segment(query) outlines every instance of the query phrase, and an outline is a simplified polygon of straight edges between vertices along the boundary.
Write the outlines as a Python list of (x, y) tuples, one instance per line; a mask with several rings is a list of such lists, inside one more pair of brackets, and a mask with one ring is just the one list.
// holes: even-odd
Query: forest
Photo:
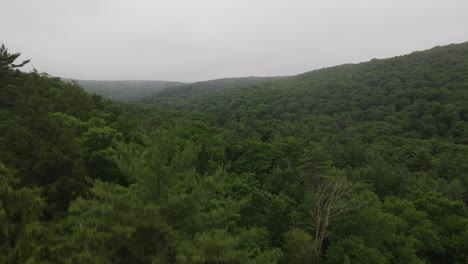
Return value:
[(173, 86), (145, 97), (136, 102), (116, 102), (86, 91), (76, 82), (71, 82), (36, 71), (26, 72), (20, 70), (29, 60), (20, 62), (20, 53), (10, 52), (3, 44), (0, 49), (0, 263), (341, 263), (468, 263), (468, 46), (467, 42), (438, 47), (392, 58), (326, 68), (288, 77), (234, 79)]

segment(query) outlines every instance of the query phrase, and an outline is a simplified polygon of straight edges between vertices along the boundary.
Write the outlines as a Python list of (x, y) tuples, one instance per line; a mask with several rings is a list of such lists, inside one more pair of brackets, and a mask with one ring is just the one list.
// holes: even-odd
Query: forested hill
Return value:
[(205, 94), (214, 91), (223, 90), (275, 80), (283, 79), (286, 77), (238, 77), (236, 78), (227, 78), (191, 83), (167, 81), (137, 80), (85, 80), (75, 80), (63, 78), (64, 81), (70, 82), (75, 81), (87, 91), (102, 96), (107, 99), (122, 102), (135, 102), (141, 100), (150, 102), (161, 95), (166, 96), (171, 95), (175, 93), (179, 96), (189, 97), (195, 95)]
[(378, 60), (357, 64), (349, 64), (313, 71), (277, 81), (266, 82), (235, 89), (216, 91), (206, 89), (205, 93), (193, 94), (189, 96), (183, 91), (172, 89), (168, 92), (159, 92), (152, 102), (168, 107), (196, 111), (217, 116), (229, 122), (245, 117), (264, 120), (271, 119), (291, 122), (308, 119), (312, 116), (322, 115), (326, 118), (333, 117), (342, 120), (340, 126), (346, 126), (346, 120), (355, 122), (368, 121), (382, 121), (389, 125), (395, 125), (401, 129), (396, 132), (423, 138), (455, 136), (455, 140), (466, 141), (464, 123), (468, 114), (468, 73), (468, 43), (440, 47), (399, 57)]
[(78, 85), (36, 72), (26, 73), (18, 70), (29, 61), (18, 62), (19, 55), (0, 46), (0, 263), (294, 263), (467, 263), (468, 240), (468, 43), (442, 47), (395, 58), (329, 68), (281, 79), (271, 79), (207, 89), (200, 83), (194, 88), (175, 88), (150, 99), (158, 104), (116, 103), (88, 93)]
[(171, 100), (172, 97), (178, 97), (185, 98), (204, 95), (214, 92), (225, 91), (231, 89), (253, 85), (255, 84), (281, 80), (288, 78), (279, 76), (277, 77), (247, 77), (227, 78), (204, 81), (192, 83), (171, 87), (167, 89), (162, 90), (149, 97), (142, 100), (143, 102), (152, 103), (156, 102), (167, 105), (171, 105), (173, 103), (165, 100)]
[[(141, 80), (119, 80), (115, 81), (107, 80), (75, 80), (77, 83), (90, 93), (94, 93), (115, 101), (121, 101), (126, 102), (137, 101), (169, 87), (178, 86), (185, 84), (181, 82), (163, 81)], [(72, 79), (63, 78), (70, 83)]]

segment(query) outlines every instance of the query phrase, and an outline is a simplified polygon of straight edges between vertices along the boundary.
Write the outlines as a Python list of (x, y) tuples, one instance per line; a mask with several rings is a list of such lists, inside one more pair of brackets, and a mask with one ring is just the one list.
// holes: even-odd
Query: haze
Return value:
[(133, 80), (168, 80), (188, 82), (234, 76), (268, 76), (289, 75), (333, 65), (365, 61), (374, 58), (386, 58), (436, 46), (468, 41), (468, 0), (448, 0), (440, 1), (416, 0), (380, 1), (376, 0), (348, 1), (328, 1), (221, 0), (177, 1), (84, 0), (78, 1), (48, 0), (35, 0), (2, 1), (2, 14), (0, 18), (0, 39), (11, 51), (23, 53), (23, 59), (32, 58), (30, 66), (54, 76), (82, 79)]

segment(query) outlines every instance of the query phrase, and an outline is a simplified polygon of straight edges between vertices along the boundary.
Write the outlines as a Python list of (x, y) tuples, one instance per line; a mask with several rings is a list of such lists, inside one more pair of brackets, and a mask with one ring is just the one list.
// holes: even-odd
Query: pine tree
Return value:
[(30, 60), (30, 59), (24, 61), (18, 64), (14, 64), (15, 60), (22, 54), (20, 53), (16, 53), (12, 54), (8, 52), (8, 50), (3, 43), (0, 47), (0, 71), (5, 71), (3, 70), (18, 68), (22, 67), (31, 61)]
[(5, 46), (3, 43), (0, 47), (0, 85), (8, 74), (8, 73), (14, 69), (16, 69), (22, 67), (28, 63), (31, 61), (29, 60), (25, 60), (18, 64), (14, 63), (21, 54), (22, 53), (17, 53), (11, 54)]

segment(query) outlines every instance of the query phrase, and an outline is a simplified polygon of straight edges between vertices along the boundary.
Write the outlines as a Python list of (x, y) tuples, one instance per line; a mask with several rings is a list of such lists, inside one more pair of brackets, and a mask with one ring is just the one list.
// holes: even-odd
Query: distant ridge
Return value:
[(123, 101), (128, 102), (133, 101), (137, 101), (169, 87), (181, 85), (185, 83), (181, 82), (152, 80), (80, 80), (76, 79), (62, 78), (63, 80), (68, 82), (75, 81), (84, 88), (88, 92), (97, 94), (109, 99), (116, 101)]
[(288, 76), (266, 77), (258, 77), (251, 76), (247, 77), (242, 77), (224, 78), (197, 82), (191, 83), (170, 87), (166, 89), (161, 90), (149, 97), (142, 101), (151, 103), (156, 101), (163, 102), (158, 99), (163, 98), (168, 99), (174, 96), (181, 98), (185, 98), (202, 95), (209, 94), (213, 92), (221, 91), (253, 85), (263, 83), (265, 83), (283, 80), (289, 78)]

